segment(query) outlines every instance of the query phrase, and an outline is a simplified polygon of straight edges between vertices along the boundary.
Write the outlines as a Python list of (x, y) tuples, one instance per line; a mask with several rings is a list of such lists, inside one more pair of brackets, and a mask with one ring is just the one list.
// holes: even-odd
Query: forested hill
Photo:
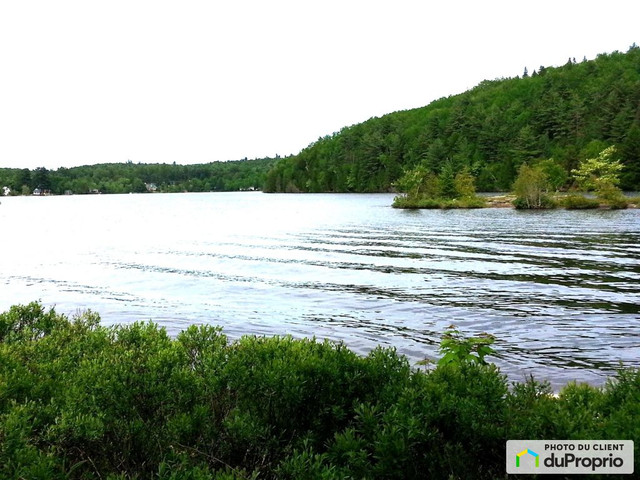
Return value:
[(163, 192), (176, 192), (229, 191), (261, 189), (265, 181), (266, 174), (275, 163), (277, 159), (265, 158), (264, 159), (244, 160), (191, 165), (126, 163), (111, 163), (50, 170), (41, 167), (34, 170), (0, 168), (0, 196), (3, 187), (7, 187), (12, 195), (21, 194), (30, 194), (36, 190), (50, 192), (54, 194), (99, 192), (104, 193), (122, 193), (156, 191)]
[(476, 185), (479, 191), (498, 191), (510, 189), (520, 164), (553, 158), (569, 172), (581, 159), (594, 157), (607, 146), (616, 145), (618, 155), (625, 165), (621, 188), (640, 191), (640, 49), (635, 44), (625, 53), (600, 54), (595, 60), (578, 62), (574, 59), (557, 68), (539, 68), (520, 77), (482, 82), (470, 91), (438, 100), (422, 108), (393, 113), (345, 128), (312, 144), (297, 155), (279, 161), (267, 176), (265, 191), (304, 192), (368, 192), (389, 191), (404, 171), (421, 164), (438, 174), (445, 163), (451, 162), (456, 171), (467, 166), (476, 178)]

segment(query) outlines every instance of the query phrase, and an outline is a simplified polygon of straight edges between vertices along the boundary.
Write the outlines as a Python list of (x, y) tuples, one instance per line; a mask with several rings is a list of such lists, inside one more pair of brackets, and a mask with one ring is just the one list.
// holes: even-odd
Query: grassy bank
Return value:
[(406, 209), (470, 209), (487, 207), (489, 205), (485, 199), (480, 197), (474, 197), (454, 199), (434, 198), (412, 198), (408, 196), (401, 195), (394, 198), (392, 206), (395, 208)]
[(101, 327), (98, 315), (90, 312), (71, 319), (34, 304), (13, 307), (0, 317), (0, 478), (51, 479), (209, 479), (391, 478), (480, 479), (505, 478), (505, 440), (512, 439), (635, 439), (636, 473), (640, 468), (640, 370), (622, 370), (602, 388), (569, 384), (555, 397), (547, 384), (532, 380), (511, 385), (495, 366), (482, 362), (487, 351), (486, 340), (443, 339), (444, 362), (426, 372), (411, 369), (406, 358), (391, 350), (378, 348), (362, 358), (341, 344), (279, 337), (269, 338), (245, 337), (231, 343), (218, 328), (194, 325), (173, 338), (152, 322), (116, 327)]
[[(519, 203), (517, 197), (511, 194), (486, 197), (473, 197), (457, 199), (427, 198), (415, 198), (405, 195), (400, 195), (394, 198), (392, 207), (403, 209), (445, 209), (502, 208), (518, 208), (525, 209), (530, 208)], [(561, 194), (549, 195), (546, 202), (536, 209), (547, 209), (562, 208), (570, 210), (591, 209), (617, 209), (640, 208), (640, 197), (620, 197), (608, 202), (577, 193)]]

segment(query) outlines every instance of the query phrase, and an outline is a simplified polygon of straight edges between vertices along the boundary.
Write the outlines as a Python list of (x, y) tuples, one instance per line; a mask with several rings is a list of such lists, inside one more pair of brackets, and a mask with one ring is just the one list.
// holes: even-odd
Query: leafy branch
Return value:
[(457, 364), (474, 363), (482, 365), (487, 365), (485, 357), (489, 355), (494, 355), (495, 351), (491, 346), (495, 341), (495, 337), (487, 333), (483, 333), (474, 337), (465, 337), (455, 325), (450, 325), (443, 335), (440, 345), (440, 353), (443, 355), (438, 362), (438, 366), (450, 364)]

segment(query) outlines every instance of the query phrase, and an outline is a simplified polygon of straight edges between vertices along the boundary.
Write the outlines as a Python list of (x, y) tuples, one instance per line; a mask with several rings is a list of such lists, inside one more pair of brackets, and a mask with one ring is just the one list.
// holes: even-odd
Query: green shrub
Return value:
[(494, 354), (494, 350), (490, 347), (495, 341), (494, 337), (485, 333), (475, 337), (468, 338), (463, 335), (457, 327), (451, 325), (444, 333), (440, 345), (440, 353), (443, 355), (438, 362), (439, 366), (450, 364), (459, 364), (474, 363), (482, 365), (486, 365), (485, 356)]
[(603, 396), (600, 408), (604, 421), (596, 434), (601, 435), (605, 438), (614, 439), (635, 439), (635, 449), (636, 473), (640, 464), (640, 423), (629, 419), (640, 418), (640, 369), (635, 369), (620, 369), (615, 378), (609, 379), (604, 389)]
[(585, 197), (585, 196), (577, 194), (570, 194), (560, 199), (560, 205), (568, 209), (594, 209), (599, 207), (600, 203), (598, 200)]
[(599, 190), (597, 192), (597, 198), (612, 209), (623, 209), (627, 208), (628, 204), (628, 200), (619, 188), (610, 183), (601, 183)]
[(513, 185), (513, 189), (516, 197), (513, 203), (516, 209), (538, 209), (555, 208), (555, 203), (548, 193), (550, 187), (550, 183), (547, 174), (542, 166), (531, 167), (523, 163), (519, 170), (518, 176)]
[(557, 400), (548, 382), (539, 382), (531, 376), (523, 383), (514, 383), (506, 398), (506, 427), (508, 439), (528, 439), (561, 438), (556, 436), (553, 413)]
[(412, 209), (469, 209), (486, 207), (486, 202), (483, 198), (475, 196), (450, 199), (424, 197), (414, 198), (405, 195), (401, 195), (394, 198), (392, 206), (395, 208)]
[(517, 209), (552, 209), (556, 207), (556, 203), (552, 197), (546, 194), (542, 194), (536, 198), (535, 203), (530, 199), (523, 197), (516, 197), (513, 202), (514, 207)]
[[(504, 479), (504, 443), (511, 438), (570, 438), (640, 439), (640, 375), (640, 370), (624, 369), (602, 389), (571, 383), (554, 396), (547, 384), (531, 380), (508, 387), (505, 376), (485, 359), (491, 352), (492, 337), (466, 337), (453, 327), (446, 332), (440, 345), (444, 360), (428, 373), (410, 368), (407, 359), (390, 349), (377, 348), (363, 358), (340, 344), (309, 339), (246, 337), (230, 343), (218, 327), (190, 327), (174, 339), (152, 322), (106, 328), (99, 325), (99, 317), (90, 311), (71, 320), (35, 303), (0, 315), (3, 335), (0, 348), (0, 478), (83, 479), (87, 478), (144, 479), (371, 478)], [(640, 466), (640, 457), (636, 450), (636, 471)]]
[(418, 197), (411, 197), (406, 195), (395, 196), (392, 206), (395, 208), (410, 209), (438, 209), (442, 208), (444, 201), (436, 198)]
[(0, 314), (0, 342), (8, 343), (17, 342), (28, 340), (34, 340), (48, 334), (60, 323), (64, 323), (66, 319), (56, 314), (54, 309), (50, 309), (49, 312), (45, 312), (43, 306), (35, 301), (25, 306), (12, 306), (9, 311)]

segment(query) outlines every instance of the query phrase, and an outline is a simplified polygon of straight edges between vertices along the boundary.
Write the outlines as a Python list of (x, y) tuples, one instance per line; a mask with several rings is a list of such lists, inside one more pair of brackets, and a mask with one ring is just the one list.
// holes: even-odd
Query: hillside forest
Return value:
[(640, 49), (634, 43), (626, 53), (599, 54), (593, 61), (571, 59), (563, 66), (555, 68), (541, 66), (532, 72), (525, 71), (521, 77), (484, 81), (469, 91), (437, 100), (424, 107), (372, 118), (319, 139), (296, 155), (279, 161), (267, 176), (265, 190), (272, 192), (374, 192), (393, 191), (397, 180), (406, 172), (419, 167), (438, 175), (446, 168), (458, 172), (466, 169), (475, 177), (477, 191), (510, 191), (521, 165), (550, 160), (565, 170), (568, 182), (560, 188), (570, 188), (572, 179), (569, 173), (584, 159), (593, 157), (613, 144), (625, 168), (621, 173), (621, 189), (635, 191), (640, 190)]
[(595, 157), (606, 148), (616, 145), (616, 154), (623, 165), (619, 186), (626, 191), (640, 191), (640, 48), (633, 44), (626, 53), (600, 54), (593, 60), (571, 58), (561, 67), (540, 67), (528, 73), (526, 67), (521, 77), (485, 80), (469, 91), (437, 100), (424, 107), (392, 113), (343, 128), (338, 132), (322, 137), (295, 155), (280, 157), (192, 165), (124, 163), (110, 163), (52, 170), (0, 168), (0, 194), (31, 194), (35, 191), (55, 194), (74, 193), (184, 192), (258, 190), (269, 192), (382, 192), (397, 191), (399, 178), (416, 169), (434, 174), (467, 172), (473, 177), (476, 191), (510, 191), (522, 165), (535, 166), (545, 161), (546, 168), (564, 169), (566, 181), (559, 189), (571, 188), (575, 179), (570, 174), (583, 160)]

